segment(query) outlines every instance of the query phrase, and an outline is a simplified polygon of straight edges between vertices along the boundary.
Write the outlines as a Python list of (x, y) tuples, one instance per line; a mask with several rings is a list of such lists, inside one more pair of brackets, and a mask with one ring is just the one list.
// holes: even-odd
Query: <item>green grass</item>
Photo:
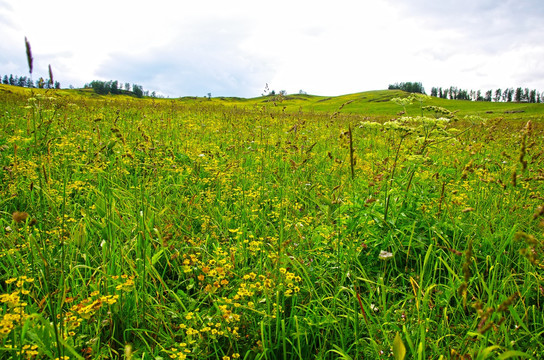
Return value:
[[(97, 96), (78, 90), (42, 91), (0, 86), (0, 358), (68, 358), (209, 359), (379, 359), (394, 356), (409, 359), (445, 359), (538, 358), (544, 352), (542, 298), (542, 216), (544, 171), (542, 105), (485, 103), (428, 99), (422, 106), (435, 105), (455, 111), (456, 121), (437, 120), (434, 112), (421, 112), (421, 103), (406, 106), (407, 119), (396, 114), (404, 108), (389, 100), (407, 95), (398, 91), (377, 91), (330, 98), (296, 94), (285, 99), (138, 99), (127, 97)], [(504, 114), (522, 108), (524, 113)]]

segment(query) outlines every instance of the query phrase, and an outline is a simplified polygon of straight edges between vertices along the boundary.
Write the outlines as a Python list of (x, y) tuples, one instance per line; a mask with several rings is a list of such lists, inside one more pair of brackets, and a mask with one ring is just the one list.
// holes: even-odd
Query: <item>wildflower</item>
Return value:
[(379, 256), (380, 259), (383, 260), (387, 260), (389, 258), (393, 257), (393, 253), (382, 250), (381, 249)]

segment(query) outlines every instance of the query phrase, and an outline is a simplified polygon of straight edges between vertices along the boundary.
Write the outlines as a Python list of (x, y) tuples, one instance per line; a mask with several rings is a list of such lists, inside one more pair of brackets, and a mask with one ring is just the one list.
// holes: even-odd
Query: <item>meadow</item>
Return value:
[(415, 96), (394, 89), (335, 97), (299, 95), (243, 99), (225, 98), (137, 99), (125, 96), (97, 96), (84, 91), (25, 89), (0, 84), (0, 359), (455, 359), (544, 359), (543, 266), (544, 172), (544, 104), (478, 103)]

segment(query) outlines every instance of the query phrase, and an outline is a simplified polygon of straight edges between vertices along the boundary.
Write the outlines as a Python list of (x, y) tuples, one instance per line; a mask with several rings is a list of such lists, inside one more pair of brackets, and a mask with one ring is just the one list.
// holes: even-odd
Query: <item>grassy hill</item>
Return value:
[[(283, 97), (279, 96), (267, 96), (252, 98), (224, 97), (218, 97), (210, 99), (202, 97), (186, 97), (167, 99), (139, 99), (125, 95), (97, 95), (90, 89), (70, 89), (54, 90), (32, 89), (38, 93), (53, 93), (57, 96), (66, 97), (104, 99), (120, 99), (162, 102), (174, 101), (189, 104), (207, 104), (231, 106), (242, 108), (253, 108), (265, 106), (278, 112), (284, 111), (291, 113), (300, 111), (314, 113), (334, 113), (342, 106), (342, 113), (349, 114), (356, 114), (385, 120), (396, 116), (403, 108), (390, 100), (394, 98), (402, 98), (409, 97), (409, 93), (399, 90), (381, 90), (369, 91), (338, 96), (324, 96), (301, 94), (294, 94)], [(475, 102), (463, 100), (451, 100), (429, 97), (421, 104), (417, 102), (406, 107), (406, 114), (412, 116), (420, 115), (420, 106), (437, 106), (446, 108), (461, 116), (474, 115), (486, 118), (495, 118), (499, 117), (511, 120), (517, 120), (544, 116), (544, 104), (488, 102)], [(30, 89), (0, 84), (0, 93), (5, 92), (29, 96)]]

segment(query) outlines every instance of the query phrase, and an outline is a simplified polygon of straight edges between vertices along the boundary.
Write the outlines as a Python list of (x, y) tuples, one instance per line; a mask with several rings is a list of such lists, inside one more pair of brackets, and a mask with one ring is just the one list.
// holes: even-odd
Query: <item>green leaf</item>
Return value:
[(152, 265), (155, 265), (160, 259), (161, 258), (164, 251), (164, 249), (161, 250), (152, 256)]
[(393, 352), (395, 360), (404, 360), (404, 359), (406, 355), (406, 349), (404, 344), (398, 332), (397, 333), (393, 342)]
[(500, 349), (500, 346), (496, 345), (494, 345), (486, 348), (479, 354), (478, 359), (486, 359), (491, 355), (493, 351)]
[(508, 359), (514, 357), (532, 358), (531, 356), (523, 352), (514, 350), (513, 350), (502, 353), (498, 358), (500, 360)]

